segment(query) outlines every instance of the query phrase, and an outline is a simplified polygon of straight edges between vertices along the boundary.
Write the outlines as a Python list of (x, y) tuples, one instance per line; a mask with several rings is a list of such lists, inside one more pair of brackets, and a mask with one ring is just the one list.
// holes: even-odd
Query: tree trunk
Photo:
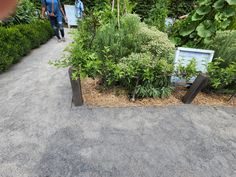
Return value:
[(112, 0), (112, 13), (114, 10), (115, 0)]
[(117, 14), (118, 24), (118, 28), (120, 28), (120, 0), (117, 0)]

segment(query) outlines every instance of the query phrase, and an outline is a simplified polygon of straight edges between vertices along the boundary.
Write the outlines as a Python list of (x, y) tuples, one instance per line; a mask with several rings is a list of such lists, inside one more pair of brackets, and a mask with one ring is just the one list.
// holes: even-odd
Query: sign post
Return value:
[(77, 20), (76, 13), (76, 9), (74, 5), (64, 5), (65, 11), (67, 16), (68, 22), (68, 28), (70, 28), (72, 26), (77, 26)]
[[(202, 73), (206, 73), (207, 71), (207, 64), (212, 61), (214, 55), (214, 51), (210, 50), (197, 49), (191, 48), (186, 48), (180, 47), (176, 50), (174, 63), (175, 65), (175, 70), (177, 67), (179, 63), (180, 65), (180, 63), (184, 66), (185, 66), (193, 59), (195, 59), (197, 63), (196, 70)], [(172, 76), (171, 78), (171, 82), (177, 84), (181, 82), (181, 80), (180, 78), (176, 76)], [(190, 79), (190, 83), (194, 83), (192, 82), (197, 78), (195, 77)]]

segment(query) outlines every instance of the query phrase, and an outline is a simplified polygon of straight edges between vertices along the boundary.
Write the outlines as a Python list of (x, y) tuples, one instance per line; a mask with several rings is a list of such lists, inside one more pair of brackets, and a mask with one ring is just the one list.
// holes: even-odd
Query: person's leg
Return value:
[(55, 36), (59, 39), (61, 39), (59, 35), (59, 33), (56, 22), (56, 17), (51, 17), (50, 15), (49, 19), (52, 27), (54, 31)]
[(58, 15), (57, 18), (58, 26), (62, 37), (64, 40), (65, 32), (64, 34), (64, 29), (63, 25), (62, 16)]

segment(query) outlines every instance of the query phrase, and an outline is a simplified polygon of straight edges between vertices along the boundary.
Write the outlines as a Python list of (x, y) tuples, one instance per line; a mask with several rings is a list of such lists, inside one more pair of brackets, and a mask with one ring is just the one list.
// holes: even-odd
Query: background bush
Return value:
[(215, 51), (215, 55), (213, 55), (217, 58), (223, 58), (224, 60), (224, 62), (222, 62), (222, 67), (224, 67), (228, 65), (234, 61), (236, 61), (236, 30), (231, 30), (233, 31), (221, 31), (217, 32), (216, 36), (210, 43), (207, 47), (207, 48)]
[(156, 26), (159, 30), (163, 31), (167, 30), (166, 29), (165, 21), (168, 15), (168, 9), (169, 1), (167, 0), (156, 0), (155, 4), (152, 7), (148, 13), (147, 19), (144, 21), (148, 24), (154, 26)]
[(194, 8), (194, 6), (197, 0), (169, 0), (168, 9), (168, 16), (174, 18), (178, 19), (180, 16), (189, 14)]
[(18, 5), (16, 10), (14, 14), (10, 17), (2, 22), (2, 25), (5, 26), (10, 26), (20, 24), (29, 24), (37, 20), (39, 16), (39, 12), (36, 8), (34, 4), (29, 0), (20, 0), (19, 2), (18, 0)]
[(53, 36), (53, 32), (49, 23), (50, 22), (42, 21), (36, 21), (30, 24), (25, 24), (17, 25), (9, 27), (0, 27), (0, 47), (1, 45), (0, 52), (0, 72), (5, 70), (9, 68), (11, 64), (18, 62), (22, 56), (26, 55), (33, 48), (37, 47), (41, 44), (45, 43), (47, 40)]
[(211, 79), (211, 88), (214, 90), (219, 90), (224, 92), (226, 89), (228, 93), (231, 90), (236, 90), (236, 30), (231, 30), (233, 31), (218, 31), (216, 34), (215, 38), (206, 46), (207, 48), (215, 51), (215, 58), (212, 63), (209, 64), (208, 69), (209, 74)]
[(224, 31), (229, 29), (232, 30), (235, 23), (236, 7), (236, 1), (228, 0), (197, 0), (197, 6), (189, 15), (186, 19), (173, 25), (177, 25), (172, 32), (172, 36), (176, 42), (178, 46), (186, 45), (190, 47), (203, 47), (207, 44), (209, 44), (211, 40), (215, 37), (217, 31)]

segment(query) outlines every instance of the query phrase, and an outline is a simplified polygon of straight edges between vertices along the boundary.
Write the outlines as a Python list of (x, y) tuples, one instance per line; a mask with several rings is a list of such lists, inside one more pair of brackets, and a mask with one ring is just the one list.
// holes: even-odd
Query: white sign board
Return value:
[[(196, 68), (198, 72), (199, 71), (203, 73), (207, 73), (207, 69), (206, 65), (210, 62), (212, 61), (214, 55), (214, 51), (210, 50), (196, 49), (190, 48), (188, 48), (178, 47), (175, 54), (175, 62), (174, 60), (175, 68), (176, 68), (180, 62), (183, 66), (186, 66), (193, 58), (196, 59), (197, 64)], [(180, 78), (173, 76), (171, 79), (172, 82), (176, 83), (181, 80), (180, 79)], [(193, 82), (195, 79), (196, 78), (192, 78), (189, 82)]]
[(174, 22), (174, 19), (173, 18), (169, 18), (169, 17), (165, 19), (165, 23), (166, 27), (173, 26)]
[(77, 20), (76, 13), (76, 9), (74, 5), (64, 5), (65, 11), (68, 21), (68, 25), (69, 27), (72, 26), (77, 26)]

